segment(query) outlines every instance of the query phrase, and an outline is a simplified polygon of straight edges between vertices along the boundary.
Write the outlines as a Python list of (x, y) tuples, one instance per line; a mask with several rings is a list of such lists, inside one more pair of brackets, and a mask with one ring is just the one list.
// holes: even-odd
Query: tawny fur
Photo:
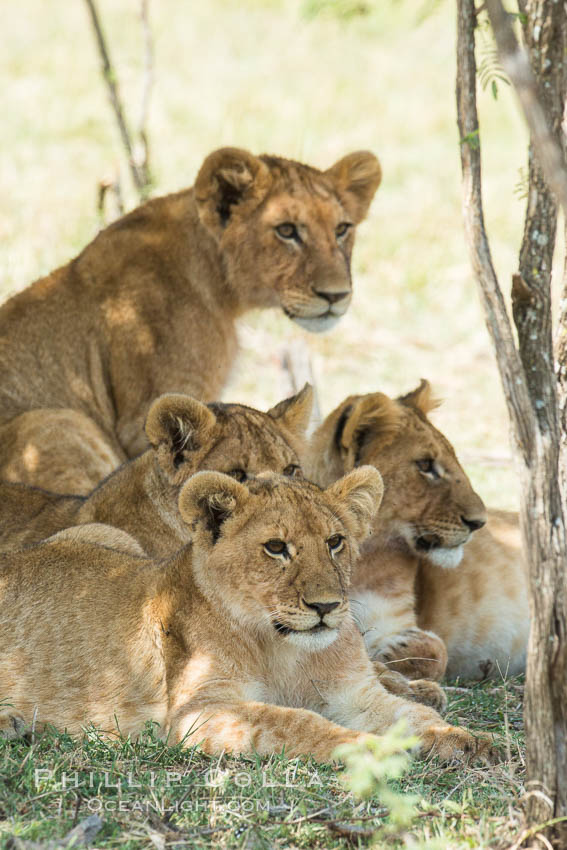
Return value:
[(395, 697), (381, 686), (350, 614), (347, 593), (350, 568), (381, 499), (382, 482), (375, 469), (363, 466), (323, 491), (310, 483), (268, 473), (245, 486), (220, 473), (200, 472), (180, 490), (179, 512), (192, 531), (193, 541), (168, 561), (153, 561), (95, 545), (66, 540), (47, 543), (5, 556), (0, 573), (0, 690), (3, 703), (1, 726), (9, 735), (33, 721), (49, 722), (76, 735), (90, 721), (108, 734), (137, 735), (146, 719), (157, 721), (169, 742), (200, 743), (207, 753), (285, 752), (291, 757), (310, 752), (319, 760), (330, 760), (336, 745), (360, 740), (366, 733), (381, 733), (403, 716), (410, 730), (420, 735), (423, 749), (447, 758), (464, 755), (490, 756), (491, 741), (447, 724), (433, 709)]
[(426, 561), (421, 561), (417, 576), (416, 595), (417, 621), (422, 628), (432, 630), (444, 640), (450, 655), (446, 675), (473, 679), (500, 678), (525, 672), (526, 656), (530, 620), (527, 570), (517, 513), (489, 508), (487, 525), (475, 533), (465, 547), (462, 562), (456, 570), (445, 570)]
[[(0, 310), (0, 478), (63, 493), (87, 494), (103, 477), (147, 447), (143, 426), (150, 403), (164, 392), (186, 392), (206, 402), (218, 398), (236, 354), (235, 320), (249, 309), (277, 307), (309, 330), (323, 330), (333, 325), (347, 309), (351, 298), (350, 261), (356, 226), (363, 218), (382, 177), (377, 159), (368, 151), (349, 154), (325, 172), (293, 161), (267, 156), (258, 157), (237, 148), (223, 148), (206, 157), (193, 188), (148, 202), (102, 231), (76, 258), (10, 299)], [(280, 225), (294, 225), (291, 237)]]
[[(137, 554), (164, 557), (173, 553), (190, 539), (189, 529), (182, 520), (177, 506), (180, 487), (197, 470), (212, 469), (235, 475), (242, 479), (265, 470), (285, 473), (290, 476), (301, 474), (300, 464), (305, 445), (304, 435), (311, 413), (312, 389), (307, 385), (300, 393), (279, 403), (266, 414), (242, 405), (212, 403), (207, 406), (189, 397), (176, 394), (163, 395), (151, 406), (145, 430), (152, 448), (133, 461), (127, 462), (98, 486), (89, 497), (59, 495), (20, 484), (0, 483), (0, 551), (14, 551), (47, 538), (93, 542)], [(443, 709), (446, 703), (445, 694), (436, 684), (423, 681), (414, 682), (376, 662), (375, 669), (385, 687), (393, 693)]]
[[(364, 544), (353, 576), (351, 602), (371, 656), (408, 676), (440, 678), (446, 670), (447, 675), (479, 678), (517, 673), (524, 669), (529, 620), (524, 559), (522, 555), (517, 514), (485, 510), (462, 469), (448, 440), (427, 420), (427, 414), (436, 404), (426, 381), (417, 390), (396, 401), (381, 393), (350, 397), (332, 413), (313, 436), (306, 463), (307, 473), (324, 486), (361, 463), (373, 465), (381, 471), (386, 489), (382, 507), (376, 519), (372, 538)], [(434, 461), (435, 475), (420, 471), (416, 463), (429, 459)], [(422, 544), (435, 543), (428, 554), (420, 551), (415, 542), (422, 537)], [(481, 524), (487, 518), (487, 524), (472, 534), (465, 521)], [(459, 564), (459, 544), (465, 547)]]
[(0, 482), (0, 551), (12, 551), (43, 539), (65, 528), (89, 523), (108, 524), (134, 536), (147, 555), (163, 557), (174, 552), (189, 539), (187, 526), (182, 522), (177, 505), (180, 487), (197, 470), (215, 470), (243, 477), (266, 470), (293, 475), (301, 473), (300, 458), (304, 450), (305, 432), (311, 413), (312, 389), (307, 385), (299, 394), (281, 402), (266, 413), (242, 405), (214, 403), (206, 405), (190, 397), (177, 394), (167, 394), (155, 401), (148, 414), (146, 432), (151, 448), (134, 460), (126, 463), (101, 483), (88, 497), (60, 495), (23, 485)]

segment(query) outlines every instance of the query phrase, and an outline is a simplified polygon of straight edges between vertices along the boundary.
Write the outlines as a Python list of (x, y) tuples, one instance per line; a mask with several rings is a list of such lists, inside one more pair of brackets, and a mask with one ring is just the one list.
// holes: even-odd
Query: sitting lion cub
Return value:
[(143, 426), (151, 402), (160, 394), (173, 391), (187, 393), (207, 402), (218, 398), (237, 352), (235, 319), (253, 308), (279, 307), (304, 328), (317, 332), (332, 327), (348, 309), (352, 291), (350, 264), (356, 226), (365, 216), (382, 176), (376, 156), (365, 151), (349, 154), (326, 171), (274, 156), (256, 156), (237, 148), (224, 148), (211, 153), (202, 164), (193, 188), (149, 201), (102, 231), (75, 259), (10, 299), (0, 310), (0, 479), (31, 484), (57, 492), (87, 494), (103, 477), (147, 447)]
[(526, 575), (517, 515), (495, 510), (486, 513), (480, 498), (475, 494), (448, 441), (426, 418), (435, 405), (428, 382), (423, 381), (417, 390), (394, 400), (381, 393), (350, 397), (331, 413), (313, 436), (305, 466), (307, 474), (324, 486), (361, 464), (376, 465), (384, 478), (385, 496), (373, 527), (373, 536), (363, 546), (352, 580), (351, 603), (370, 654), (406, 676), (440, 678), (447, 668), (447, 675), (474, 678), (518, 673), (524, 669), (529, 622)]
[(126, 463), (110, 476), (87, 497), (61, 495), (19, 484), (0, 483), (0, 551), (11, 551), (39, 541), (67, 527), (88, 524), (107, 524), (126, 531), (136, 539), (146, 554), (154, 557), (170, 555), (189, 539), (187, 527), (179, 515), (177, 504), (180, 487), (194, 472), (205, 469), (221, 471), (243, 481), (250, 475), (269, 470), (292, 476), (301, 474), (300, 457), (304, 450), (305, 434), (312, 408), (312, 387), (308, 383), (300, 393), (281, 402), (266, 413), (238, 404), (214, 403), (206, 405), (190, 397), (178, 394), (163, 395), (150, 408), (145, 428), (151, 448), (134, 460)]
[(191, 531), (192, 541), (167, 561), (155, 561), (72, 540), (57, 540), (4, 556), (0, 600), (0, 696), (3, 701), (1, 724), (9, 734), (34, 718), (78, 734), (89, 721), (109, 734), (137, 735), (147, 719), (157, 721), (170, 742), (199, 743), (208, 753), (284, 752), (291, 757), (310, 752), (319, 760), (329, 760), (338, 744), (360, 740), (364, 732), (381, 733), (402, 716), (421, 738), (423, 750), (448, 758), (465, 753), (489, 755), (490, 741), (448, 724), (431, 708), (393, 696), (380, 685), (350, 614), (347, 593), (350, 570), (382, 496), (381, 475), (372, 467), (360, 467), (324, 491), (309, 482), (266, 473), (244, 485), (221, 473), (199, 472), (181, 488), (179, 513)]

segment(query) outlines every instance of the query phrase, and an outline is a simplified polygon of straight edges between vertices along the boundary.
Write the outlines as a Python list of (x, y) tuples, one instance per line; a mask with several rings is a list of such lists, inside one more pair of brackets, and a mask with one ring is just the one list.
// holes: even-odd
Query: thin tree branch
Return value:
[(149, 169), (149, 147), (147, 129), (146, 130), (151, 96), (154, 80), (154, 57), (152, 31), (149, 22), (149, 0), (141, 0), (140, 11), (144, 42), (144, 60), (142, 93), (140, 113), (138, 125), (138, 135), (142, 148), (142, 156), (139, 163), (139, 168), (143, 170), (143, 176), (147, 187), (151, 182), (151, 177)]
[(94, 0), (85, 0), (90, 14), (102, 66), (102, 72), (108, 89), (110, 100), (116, 119), (123, 145), (125, 149), (133, 181), (140, 198), (144, 199), (147, 193), (147, 182), (143, 173), (138, 166), (135, 159), (133, 143), (126, 122), (117, 84), (115, 71), (111, 62), (108, 48), (103, 34), (97, 9)]
[(476, 22), (474, 0), (457, 0), (458, 16), (457, 55), (457, 114), (459, 130), (463, 184), (463, 207), (465, 231), (473, 268), (479, 284), (485, 319), (494, 348), (516, 445), (527, 463), (526, 449), (534, 443), (536, 422), (530, 402), (523, 368), (514, 340), (511, 324), (493, 265), (484, 220), (481, 185), (481, 158), (478, 117), (476, 103), (476, 68), (474, 34)]
[(319, 400), (319, 391), (315, 380), (309, 347), (303, 339), (297, 338), (284, 348), (282, 354), (282, 366), (289, 374), (293, 392), (298, 393), (304, 386), (306, 382), (310, 383), (313, 389), (313, 403), (311, 421), (314, 425), (320, 424), (322, 418)]
[[(529, 127), (533, 146), (547, 182), (565, 213), (567, 214), (567, 172), (561, 147), (556, 137), (551, 133), (538, 89), (538, 85), (531, 68), (527, 53), (518, 43), (512, 25), (510, 16), (504, 9), (500, 0), (486, 0), (485, 4), (488, 12), (497, 44), (501, 63), (515, 89)], [(565, 8), (563, 2), (554, 2), (559, 15), (565, 15)]]
[(100, 179), (98, 186), (98, 190), (97, 209), (99, 218), (100, 226), (103, 227), (106, 219), (105, 213), (106, 201), (109, 191), (114, 197), (116, 209), (114, 217), (124, 215), (125, 211), (119, 178), (116, 175), (115, 179)]

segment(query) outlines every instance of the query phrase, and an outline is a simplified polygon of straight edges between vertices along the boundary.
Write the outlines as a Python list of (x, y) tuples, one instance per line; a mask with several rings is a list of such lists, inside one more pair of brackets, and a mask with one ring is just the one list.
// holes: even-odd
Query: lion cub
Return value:
[(356, 227), (365, 217), (382, 175), (376, 156), (363, 150), (346, 156), (325, 171), (279, 157), (259, 156), (234, 148), (224, 148), (211, 153), (202, 164), (192, 188), (147, 202), (99, 233), (76, 258), (10, 299), (0, 310), (0, 478), (60, 492), (86, 494), (122, 462), (147, 448), (143, 426), (150, 404), (159, 395), (174, 389), (208, 402), (218, 398), (237, 353), (236, 319), (251, 309), (280, 307), (288, 317), (313, 332), (331, 328), (348, 309), (352, 292), (350, 265)]
[(362, 463), (378, 467), (384, 479), (385, 497), (373, 527), (373, 537), (365, 543), (353, 576), (351, 602), (370, 654), (406, 676), (440, 678), (446, 670), (448, 675), (475, 678), (520, 673), (524, 668), (529, 622), (526, 575), (517, 514), (493, 510), (486, 513), (480, 498), (475, 494), (447, 439), (429, 422), (427, 415), (435, 405), (428, 382), (423, 381), (415, 391), (394, 400), (381, 393), (350, 397), (331, 413), (313, 436), (305, 466), (307, 473), (324, 486)]
[[(110, 476), (87, 497), (60, 495), (22, 485), (0, 482), (0, 551), (10, 551), (41, 540), (69, 526), (92, 524), (108, 524), (131, 534), (146, 554), (157, 557), (171, 554), (188, 540), (188, 529), (179, 514), (177, 504), (180, 487), (196, 471), (205, 469), (222, 471), (244, 482), (248, 475), (270, 470), (292, 476), (301, 474), (300, 461), (312, 405), (312, 388), (307, 384), (300, 393), (281, 402), (266, 413), (238, 404), (213, 403), (206, 405), (188, 396), (173, 394), (161, 396), (151, 407), (144, 427), (151, 448), (134, 460), (126, 463)], [(98, 539), (104, 530), (98, 528)], [(92, 529), (81, 532), (88, 535)]]
[(291, 757), (311, 752), (319, 760), (330, 760), (336, 745), (359, 740), (364, 733), (381, 733), (402, 716), (422, 740), (422, 749), (448, 758), (465, 753), (489, 755), (490, 743), (446, 722), (431, 708), (390, 695), (378, 682), (360, 635), (350, 616), (347, 592), (350, 570), (382, 496), (382, 480), (374, 467), (360, 467), (323, 491), (309, 482), (266, 473), (244, 485), (222, 473), (199, 472), (184, 485), (179, 496), (179, 513), (191, 531), (192, 541), (166, 562), (136, 557), (90, 544), (57, 539), (2, 558), (0, 607), (0, 694), (4, 701), (2, 725), (7, 733), (36, 718), (78, 734), (89, 721), (109, 734), (137, 735), (147, 719), (157, 721), (170, 742), (200, 743), (206, 752), (258, 753), (264, 755), (283, 750)]

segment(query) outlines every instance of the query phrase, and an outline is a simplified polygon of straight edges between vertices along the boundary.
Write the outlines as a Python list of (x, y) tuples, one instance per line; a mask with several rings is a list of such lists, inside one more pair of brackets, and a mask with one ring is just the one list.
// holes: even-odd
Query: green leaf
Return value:
[(459, 141), (461, 145), (465, 144), (469, 144), (472, 149), (479, 149), (480, 145), (479, 130), (477, 127), (477, 129), (468, 134)]

